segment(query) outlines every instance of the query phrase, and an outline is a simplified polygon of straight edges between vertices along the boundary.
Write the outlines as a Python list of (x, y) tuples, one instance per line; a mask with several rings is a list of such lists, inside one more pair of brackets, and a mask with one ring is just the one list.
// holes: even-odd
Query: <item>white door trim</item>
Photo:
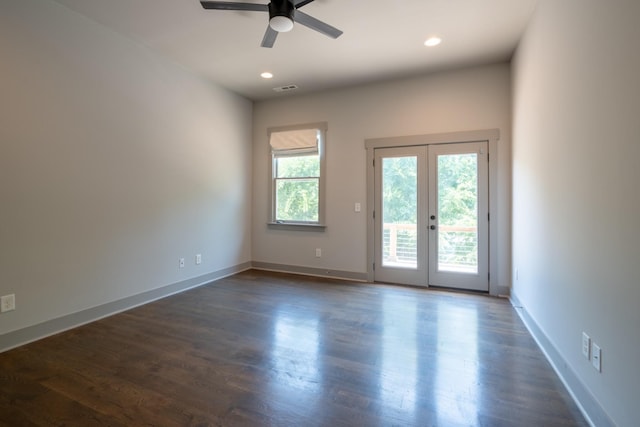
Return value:
[[(491, 223), (496, 224), (501, 220), (497, 216), (498, 209), (497, 190), (498, 161), (497, 156), (497, 143), (500, 138), (500, 129), (481, 130), (407, 136), (365, 139), (365, 147), (367, 154), (367, 263), (367, 280), (372, 283), (374, 279), (375, 240), (374, 236), (375, 228), (373, 215), (375, 195), (374, 181), (374, 152), (376, 148), (385, 148), (468, 142), (486, 141), (488, 145), (488, 152), (490, 157), (489, 166), (489, 211), (491, 215)], [(489, 271), (494, 273), (489, 277), (489, 293), (495, 296), (499, 295), (499, 285), (496, 280), (497, 272), (498, 247), (497, 226), (490, 226), (489, 243)]]

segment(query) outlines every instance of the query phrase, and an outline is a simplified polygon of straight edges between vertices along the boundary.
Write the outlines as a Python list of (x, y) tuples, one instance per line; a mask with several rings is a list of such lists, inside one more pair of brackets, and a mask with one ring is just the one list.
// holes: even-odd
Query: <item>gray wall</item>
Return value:
[[(619, 426), (632, 426), (640, 417), (636, 399), (640, 392), (640, 370), (634, 365), (640, 358), (640, 287), (637, 274), (640, 207), (638, 159), (640, 155), (640, 88), (639, 27), (634, 23), (640, 12), (637, 1), (543, 0), (513, 61), (513, 150), (511, 154), (510, 70), (507, 64), (468, 69), (401, 81), (257, 103), (252, 117), (252, 103), (196, 76), (101, 26), (46, 0), (0, 1), (0, 295), (16, 293), (17, 310), (0, 315), (0, 335), (111, 302), (241, 265), (251, 261), (366, 273), (366, 216), (352, 211), (355, 201), (366, 207), (365, 138), (500, 128), (498, 186), (500, 205), (493, 218), (499, 229), (499, 286), (511, 285), (510, 182), (513, 164), (513, 237), (514, 295), (574, 375)], [(267, 229), (269, 192), (267, 127), (319, 121), (328, 121), (327, 230), (321, 234)], [(603, 349), (603, 372), (598, 374), (580, 354), (580, 333), (585, 330)], [(203, 265), (194, 265), (194, 254), (203, 254)], [(186, 268), (178, 269), (179, 257), (186, 257)], [(315, 247), (323, 248), (323, 258), (315, 258)]]
[[(498, 211), (492, 214), (492, 223), (498, 227), (498, 286), (510, 287), (510, 133), (510, 72), (508, 63), (430, 75), (418, 78), (255, 103), (254, 111), (254, 163), (253, 260), (257, 262), (333, 270), (364, 275), (366, 271), (367, 237), (365, 208), (361, 213), (354, 213), (354, 203), (359, 202), (366, 207), (366, 154), (364, 142), (367, 138), (389, 137), (496, 128), (502, 131), (495, 160), (498, 164)], [(268, 229), (270, 180), (268, 168), (270, 160), (267, 127), (307, 123), (328, 121), (327, 144), (327, 228), (325, 233)], [(323, 248), (322, 258), (315, 258), (315, 248)]]
[[(59, 317), (164, 286), (250, 262), (251, 150), (252, 103), (190, 74), (179, 67), (103, 27), (55, 3), (43, 0), (0, 1), (0, 295), (16, 293), (17, 311), (0, 314), (0, 335)], [(195, 266), (195, 253), (202, 253), (203, 264)], [(186, 257), (186, 268), (178, 269), (178, 258)]]
[[(639, 278), (640, 206), (640, 118), (640, 27), (637, 22), (640, 15), (640, 3), (633, 1), (568, 0), (564, 1), (544, 0), (541, 4), (518, 50), (513, 66), (513, 243), (514, 295), (563, 360), (570, 370), (618, 426), (636, 426), (640, 417), (640, 332), (640, 282)], [(586, 331), (602, 348), (602, 373), (598, 373), (581, 354), (581, 331)]]

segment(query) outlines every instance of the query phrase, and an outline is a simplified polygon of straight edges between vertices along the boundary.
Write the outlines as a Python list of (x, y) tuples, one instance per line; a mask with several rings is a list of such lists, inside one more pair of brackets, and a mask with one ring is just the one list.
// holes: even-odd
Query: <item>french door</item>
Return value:
[(374, 243), (374, 281), (426, 286), (437, 286), (484, 291), (488, 291), (489, 277), (488, 165), (487, 142), (443, 144), (393, 148), (376, 148), (374, 154)]

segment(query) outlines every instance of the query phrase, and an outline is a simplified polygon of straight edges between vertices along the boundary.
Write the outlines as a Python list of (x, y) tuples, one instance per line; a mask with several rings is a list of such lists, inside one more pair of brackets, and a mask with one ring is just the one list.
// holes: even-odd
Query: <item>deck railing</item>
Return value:
[[(450, 226), (438, 225), (439, 234), (438, 265), (441, 270), (462, 271), (472, 271), (477, 268), (477, 227)], [(410, 267), (417, 265), (417, 226), (413, 224), (406, 224), (384, 223), (383, 228), (383, 256), (384, 264)]]

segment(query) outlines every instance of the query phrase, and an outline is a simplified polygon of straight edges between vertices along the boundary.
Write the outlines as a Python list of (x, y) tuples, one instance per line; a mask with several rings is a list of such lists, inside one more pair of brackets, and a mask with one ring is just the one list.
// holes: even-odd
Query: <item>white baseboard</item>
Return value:
[(299, 266), (260, 262), (254, 261), (252, 264), (252, 268), (259, 270), (297, 274), (319, 277), (322, 277), (340, 279), (363, 282), (367, 282), (367, 273), (361, 273), (337, 270), (333, 270), (310, 267)]
[(251, 263), (247, 262), (232, 267), (220, 270), (135, 295), (57, 318), (38, 324), (0, 335), (0, 353), (55, 334), (80, 326), (153, 301), (178, 293), (207, 284), (213, 281), (250, 269)]
[(590, 425), (593, 427), (614, 427), (616, 426), (599, 403), (581, 381), (570, 366), (562, 356), (530, 315), (512, 290), (510, 297), (511, 304), (514, 308), (561, 380)]

